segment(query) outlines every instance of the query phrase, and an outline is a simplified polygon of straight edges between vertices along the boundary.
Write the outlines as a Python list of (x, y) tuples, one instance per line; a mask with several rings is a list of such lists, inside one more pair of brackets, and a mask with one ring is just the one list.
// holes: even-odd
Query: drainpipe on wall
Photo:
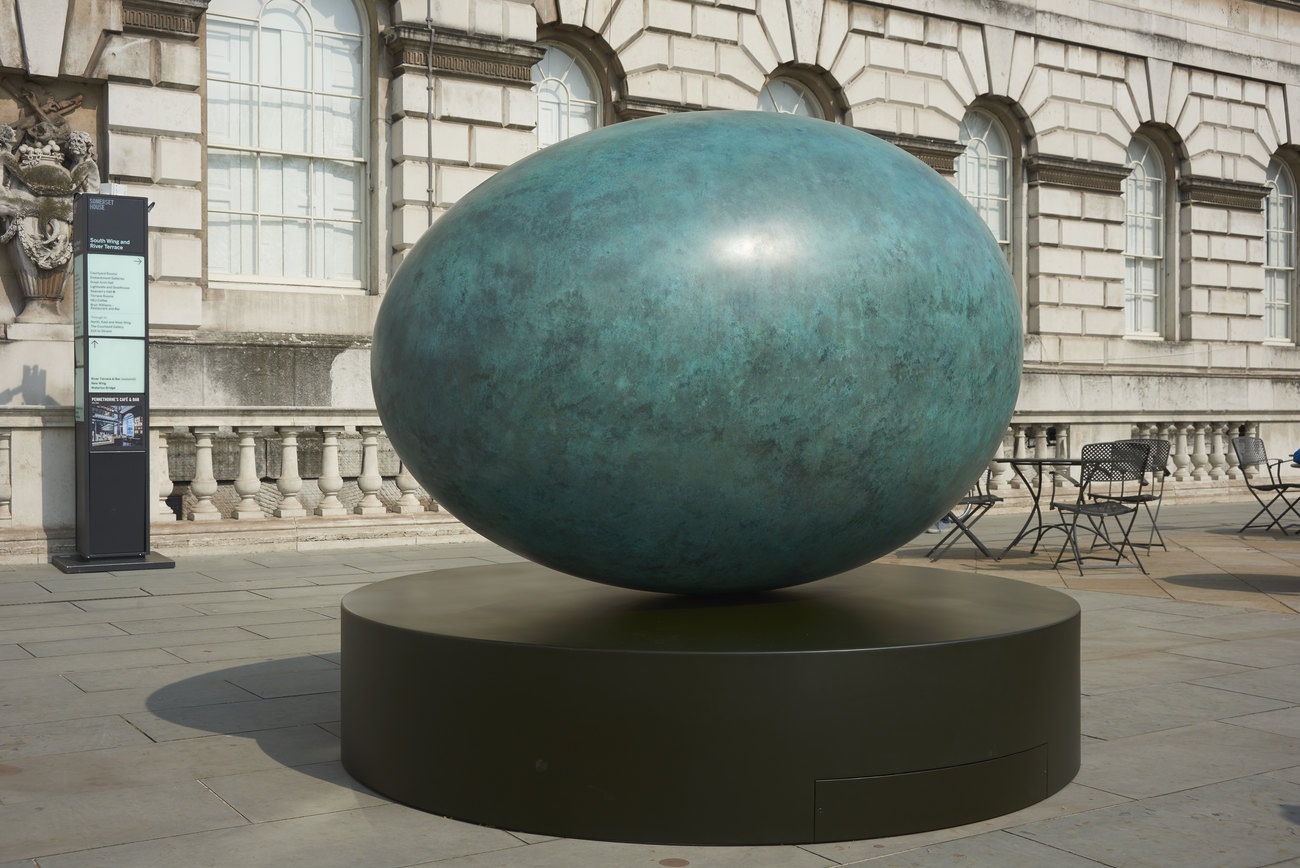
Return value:
[(427, 132), (428, 164), (427, 187), (427, 213), (429, 226), (433, 224), (435, 200), (435, 175), (433, 151), (434, 95), (433, 59), (435, 32), (432, 16), (432, 0), (427, 0), (426, 9), (426, 26), (428, 30), (428, 44), (426, 52), (427, 108)]

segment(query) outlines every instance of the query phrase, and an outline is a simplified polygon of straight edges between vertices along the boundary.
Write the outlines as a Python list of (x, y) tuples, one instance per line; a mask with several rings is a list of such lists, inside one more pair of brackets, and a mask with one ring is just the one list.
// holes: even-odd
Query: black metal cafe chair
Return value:
[(992, 557), (988, 549), (972, 530), (973, 525), (981, 519), (996, 503), (1002, 502), (1003, 498), (993, 494), (989, 491), (990, 470), (986, 470), (975, 482), (965, 496), (957, 501), (945, 516), (953, 525), (950, 531), (927, 552), (927, 557), (933, 561), (944, 555), (960, 537), (964, 536), (971, 541), (985, 557)]
[(1150, 526), (1147, 543), (1136, 543), (1144, 548), (1148, 555), (1155, 544), (1168, 551), (1167, 547), (1158, 528), (1158, 518), (1166, 478), (1170, 475), (1169, 462), (1171, 444), (1168, 440), (1136, 438), (1125, 442), (1145, 444), (1149, 449), (1143, 477), (1138, 483), (1138, 490), (1127, 494), (1112, 495), (1096, 491), (1091, 495), (1098, 499), (1112, 499), (1127, 503), (1140, 504), (1145, 510)]
[[(1070, 550), (1081, 576), (1084, 568), (1083, 560), (1102, 560), (1104, 566), (1117, 567), (1126, 559), (1146, 573), (1129, 536), (1141, 504), (1124, 498), (1140, 492), (1144, 470), (1148, 463), (1149, 447), (1139, 440), (1084, 444), (1081, 453), (1081, 473), (1077, 498), (1072, 502), (1057, 502), (1054, 497), (1050, 508), (1059, 511), (1067, 538), (1054, 564), (1058, 566), (1068, 558)], [(1091, 533), (1093, 546), (1085, 553), (1080, 550), (1079, 533)], [(1092, 554), (1097, 543), (1103, 544), (1108, 554)], [(1113, 520), (1113, 529), (1107, 524)]]
[[(1262, 526), (1267, 530), (1276, 525), (1285, 535), (1288, 528), (1297, 525), (1283, 525), (1282, 520), (1289, 513), (1300, 519), (1297, 507), (1300, 502), (1300, 481), (1286, 481), (1282, 479), (1281, 467), (1285, 459), (1269, 460), (1262, 439), (1255, 437), (1231, 437), (1231, 444), (1238, 458), (1238, 463), (1247, 486), (1262, 508), (1238, 532), (1242, 532), (1254, 526), (1261, 516), (1267, 515), (1270, 521)], [(1257, 470), (1254, 480), (1245, 472), (1248, 467), (1263, 468), (1263, 473)]]

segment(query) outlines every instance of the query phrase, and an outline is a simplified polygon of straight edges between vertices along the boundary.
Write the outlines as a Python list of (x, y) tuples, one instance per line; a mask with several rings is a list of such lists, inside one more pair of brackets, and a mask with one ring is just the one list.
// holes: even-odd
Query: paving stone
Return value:
[(1129, 802), (1125, 797), (1083, 786), (1077, 783), (1071, 783), (1048, 799), (1013, 813), (962, 826), (908, 835), (857, 841), (802, 845), (806, 849), (838, 863), (857, 863), (893, 853), (901, 853), (935, 845), (947, 841), (960, 839), (1042, 820), (1092, 811), (1100, 808)]
[(1082, 857), (1002, 831), (998, 831), (928, 846), (912, 851), (885, 856), (866, 863), (875, 868), (933, 868), (937, 866), (960, 866), (964, 868), (1096, 868), (1107, 864)]
[(0, 709), (0, 725), (34, 724), (135, 712), (145, 706), (158, 710), (191, 706), (254, 700), (256, 696), (227, 681), (217, 678), (213, 679), (190, 679), (160, 694), (153, 689), (145, 688), (90, 692), (77, 691), (75, 695), (14, 704)]
[(75, 719), (50, 719), (40, 723), (0, 728), (0, 763), (9, 764), (20, 758), (69, 753), (130, 745), (150, 744), (148, 737), (116, 715)]
[(179, 662), (179, 658), (164, 651), (155, 649), (105, 653), (70, 655), (56, 657), (36, 658), (29, 656), (25, 659), (0, 662), (0, 680), (12, 678), (28, 678), (48, 674), (94, 671), (107, 671), (161, 665)]
[(28, 581), (0, 584), (0, 605), (68, 601), (73, 600), (108, 599), (146, 596), (145, 592), (136, 588), (114, 589), (104, 589), (96, 591), (82, 591), (58, 593), (53, 593), (36, 582)]
[(1281, 636), (1275, 637), (1230, 640), (1209, 644), (1192, 645), (1171, 649), (1170, 653), (1262, 668), (1300, 663), (1300, 637)]
[[(33, 627), (3, 630), (5, 642), (24, 645), (35, 643), (125, 635), (124, 631), (110, 624), (102, 623), (84, 623), (59, 626)], [(33, 654), (33, 656), (45, 656), (38, 654)]]
[(803, 849), (791, 846), (745, 847), (625, 844), (569, 839), (550, 839), (529, 845), (436, 862), (419, 862), (419, 866), (437, 865), (441, 868), (572, 868), (576, 866), (605, 866), (659, 868), (663, 866), (690, 866), (694, 868), (817, 868), (828, 868), (836, 863)]
[(1145, 687), (1082, 697), (1082, 729), (1084, 734), (1107, 740), (1180, 727), (1205, 721), (1227, 718), (1286, 707), (1286, 702), (1196, 685), (1177, 683)]
[(1213, 676), (1248, 671), (1248, 667), (1173, 654), (1161, 651), (1092, 661), (1081, 670), (1082, 693), (1092, 695), (1137, 687), (1204, 679)]
[(292, 624), (302, 622), (331, 620), (326, 615), (302, 609), (276, 609), (276, 610), (224, 615), (202, 615), (192, 610), (185, 610), (186, 614), (179, 617), (172, 617), (124, 621), (120, 622), (120, 629), (132, 634), (177, 632), (227, 627), (254, 627), (267, 624)]
[(1300, 703), (1300, 664), (1288, 666), (1272, 667), (1266, 669), (1245, 671), (1200, 679), (1197, 684), (1298, 703)]
[[(158, 839), (164, 844), (176, 836), (201, 831), (247, 825), (246, 820), (195, 780), (157, 786), (93, 793), (74, 793), (15, 804), (0, 804), (0, 827), (6, 831), (0, 838), (0, 859), (40, 858), (40, 865), (58, 864), (56, 860), (46, 861), (46, 855), (90, 850), (82, 864), (96, 865), (97, 853), (95, 849), (124, 843)], [(168, 862), (179, 866), (185, 862)]]
[(32, 655), (24, 649), (21, 645), (15, 644), (0, 644), (0, 661), (30, 659)]
[(218, 660), (237, 660), (284, 655), (284, 656), (323, 653), (338, 649), (340, 641), (339, 634), (335, 631), (325, 635), (313, 635), (271, 639), (261, 639), (251, 636), (247, 639), (238, 641), (223, 641), (215, 643), (177, 645), (166, 649), (183, 660), (194, 662)]
[(1221, 615), (1195, 619), (1177, 620), (1160, 624), (1160, 629), (1200, 636), (1216, 638), (1248, 638), (1287, 635), (1300, 636), (1300, 619), (1292, 615), (1264, 612), (1251, 612), (1242, 614)]
[[(4, 775), (0, 775), (0, 804), (10, 806), (57, 796), (128, 789), (278, 768), (284, 765), (303, 765), (302, 760), (335, 759), (338, 741), (330, 734), (313, 726), (296, 727), (292, 732), (251, 733), (245, 737), (217, 735), (159, 744), (132, 745), (59, 754), (19, 757), (6, 763)], [(262, 747), (260, 739), (274, 736), (277, 756)]]
[(1128, 626), (1104, 631), (1086, 633), (1081, 636), (1081, 659), (1090, 660), (1129, 655), (1142, 652), (1166, 650), (1186, 645), (1195, 645), (1204, 641), (1201, 637), (1138, 626)]
[(1085, 635), (1113, 630), (1125, 627), (1162, 627), (1168, 624), (1186, 623), (1190, 620), (1179, 615), (1121, 606), (1099, 609), (1084, 609), (1081, 619), (1081, 633)]
[(255, 695), (264, 698), (303, 695), (315, 693), (338, 692), (340, 685), (340, 671), (336, 668), (329, 669), (274, 673), (239, 676), (230, 676), (230, 682)]
[(137, 712), (124, 717), (156, 741), (166, 741), (199, 737), (215, 733), (242, 733), (274, 728), (334, 721), (340, 718), (338, 695), (332, 693), (284, 697), (184, 708), (170, 709), (157, 712)]
[(139, 868), (146, 865), (184, 866), (188, 868), (229, 868), (234, 865), (262, 866), (299, 865), (314, 868), (395, 868), (459, 856), (524, 846), (508, 833), (433, 816), (394, 803), (340, 812), (178, 836), (162, 840), (145, 840), (83, 853), (70, 853), (41, 860), (41, 868)]
[(203, 778), (203, 783), (250, 821), (260, 823), (352, 809), (373, 805), (385, 804), (389, 801), (360, 784), (348, 775), (339, 761), (315, 764)]
[(144, 595), (133, 598), (78, 601), (78, 605), (87, 611), (96, 612), (113, 612), (112, 620), (120, 617), (119, 612), (126, 611), (146, 611), (145, 617), (160, 617), (152, 611), (180, 605), (191, 607), (221, 602), (252, 601), (263, 599), (252, 592), (233, 590), (224, 590), (218, 592), (156, 596)]
[[(206, 676), (212, 676), (232, 683), (242, 676), (329, 669), (336, 670), (339, 664), (310, 655), (284, 658), (269, 658), (242, 662), (233, 668), (228, 661), (215, 661), (188, 663), (173, 657), (174, 665), (136, 668), (117, 671), (74, 673), (66, 675), (66, 679), (87, 692), (143, 688), (154, 690), (188, 690), (187, 680), (194, 679), (206, 681)], [(167, 701), (164, 696), (154, 698), (162, 703)]]
[(1233, 725), (1247, 727), (1300, 739), (1300, 706), (1293, 706), (1287, 708), (1234, 717), (1224, 721)]
[(1294, 806), (1300, 805), (1300, 785), (1265, 777), (1252, 777), (1206, 786), (1137, 803), (1102, 809), (1088, 814), (1041, 822), (1011, 830), (1016, 834), (1079, 855), (1126, 868), (1169, 868), (1173, 866), (1196, 866), (1200, 868), (1252, 868), (1275, 865), (1300, 851), (1300, 814)]
[(1300, 754), (1300, 739), (1214, 722), (1092, 744), (1083, 758), (1083, 766), (1076, 779), (1078, 783), (1131, 798), (1146, 798), (1290, 766)]
[(235, 643), (258, 639), (256, 635), (237, 627), (185, 631), (163, 634), (132, 634), (120, 632), (113, 636), (26, 643), (24, 647), (35, 657), (47, 657), (157, 648), (164, 648), (170, 645), (190, 645), (213, 643)]

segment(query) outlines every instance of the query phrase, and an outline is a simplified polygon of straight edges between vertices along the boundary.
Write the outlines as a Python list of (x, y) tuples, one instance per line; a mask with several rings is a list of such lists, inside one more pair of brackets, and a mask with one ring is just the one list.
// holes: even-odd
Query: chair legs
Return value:
[(947, 518), (953, 522), (953, 528), (938, 542), (927, 553), (926, 557), (933, 561), (938, 559), (956, 542), (960, 535), (965, 535), (979, 550), (986, 557), (993, 557), (988, 549), (971, 530), (972, 526), (990, 509), (991, 505), (979, 507), (965, 519), (961, 518), (952, 511), (947, 514)]
[[(1058, 566), (1067, 559), (1066, 548), (1072, 549), (1075, 562), (1081, 576), (1084, 568), (1083, 561), (1088, 559), (1105, 560), (1105, 566), (1118, 567), (1122, 559), (1128, 559), (1145, 574), (1148, 574), (1137, 555), (1136, 548), (1129, 537), (1137, 516), (1136, 507), (1127, 513), (1128, 517), (1127, 526), (1123, 522), (1120, 515), (1114, 515), (1116, 522), (1116, 533), (1120, 538), (1118, 546), (1111, 539), (1105, 524), (1107, 516), (1094, 517), (1088, 514), (1088, 526), (1084, 530), (1093, 534), (1093, 547), (1099, 539), (1116, 555), (1112, 562), (1108, 556), (1085, 554), (1081, 553), (1077, 540), (1080, 511), (1074, 511), (1073, 520), (1066, 529), (1067, 539), (1052, 566)], [(1127, 547), (1132, 557), (1126, 557), (1124, 550)], [(1092, 568), (1098, 568), (1104, 565), (1096, 565)]]
[[(1257, 490), (1253, 488), (1251, 490), (1261, 508), (1237, 533), (1243, 532), (1256, 525), (1256, 521), (1262, 515), (1267, 514), (1271, 521), (1262, 527), (1265, 531), (1277, 526), (1284, 534), (1288, 533), (1287, 528), (1281, 522), (1288, 512), (1300, 519), (1300, 512), (1297, 512), (1297, 505), (1300, 505), (1300, 491), (1294, 500), (1288, 500), (1284, 491), (1275, 491), (1272, 499), (1266, 503)], [(1279, 515), (1274, 515), (1272, 507), (1280, 500), (1285, 507)]]

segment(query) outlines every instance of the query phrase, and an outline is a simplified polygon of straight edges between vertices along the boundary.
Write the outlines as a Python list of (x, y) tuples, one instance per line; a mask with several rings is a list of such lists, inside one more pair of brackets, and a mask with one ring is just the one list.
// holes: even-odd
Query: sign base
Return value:
[(71, 574), (93, 572), (111, 572), (146, 569), (166, 569), (175, 567), (175, 561), (152, 551), (143, 556), (124, 556), (93, 558), (87, 558), (79, 554), (59, 555), (51, 558), (51, 562), (65, 574)]

